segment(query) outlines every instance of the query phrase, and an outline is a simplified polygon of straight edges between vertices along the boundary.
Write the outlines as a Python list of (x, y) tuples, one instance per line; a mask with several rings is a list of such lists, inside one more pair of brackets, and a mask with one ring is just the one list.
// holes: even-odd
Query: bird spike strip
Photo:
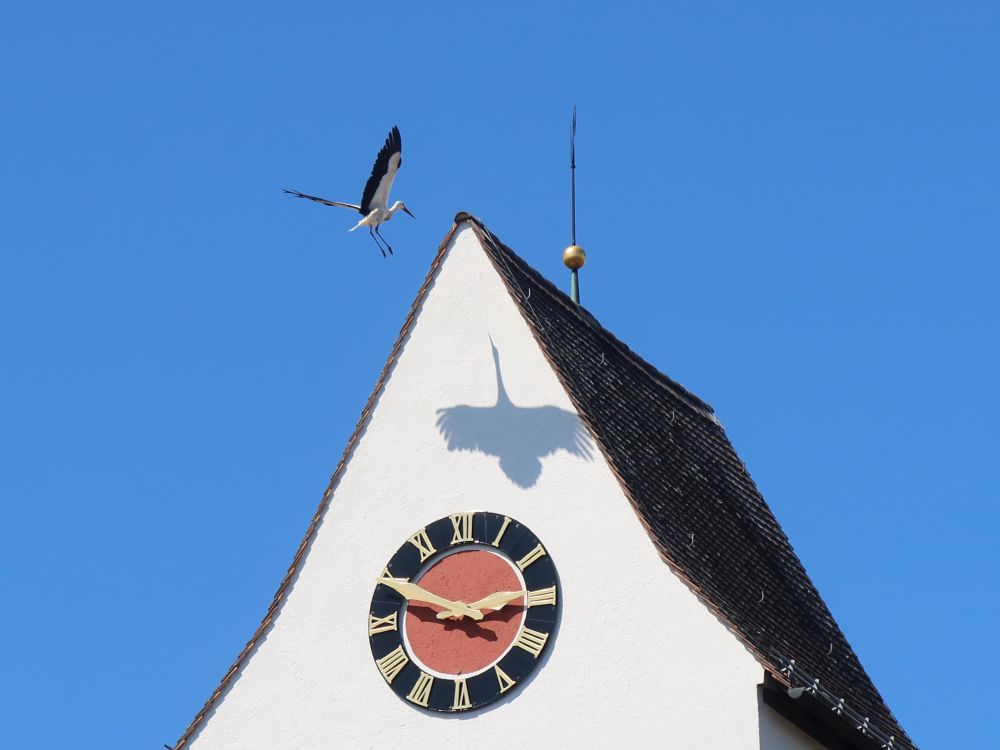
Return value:
[(835, 694), (820, 684), (820, 680), (811, 676), (800, 667), (794, 659), (787, 659), (776, 652), (771, 655), (781, 667), (781, 673), (787, 678), (790, 689), (799, 688), (804, 692), (812, 695), (820, 702), (847, 722), (851, 722), (857, 731), (874, 740), (885, 750), (917, 750), (915, 746), (888, 733), (879, 727), (871, 724), (868, 717), (864, 716), (846, 703), (845, 699)]

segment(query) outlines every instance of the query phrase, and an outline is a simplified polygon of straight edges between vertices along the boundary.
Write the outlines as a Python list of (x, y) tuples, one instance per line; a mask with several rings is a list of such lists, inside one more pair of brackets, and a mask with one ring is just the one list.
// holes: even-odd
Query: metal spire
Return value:
[(575, 156), (576, 106), (574, 106), (573, 111), (570, 140), (571, 195), (571, 245), (566, 248), (563, 253), (563, 262), (571, 271), (571, 287), (570, 294), (571, 298), (577, 305), (580, 301), (578, 271), (586, 263), (586, 254), (583, 248), (576, 244)]

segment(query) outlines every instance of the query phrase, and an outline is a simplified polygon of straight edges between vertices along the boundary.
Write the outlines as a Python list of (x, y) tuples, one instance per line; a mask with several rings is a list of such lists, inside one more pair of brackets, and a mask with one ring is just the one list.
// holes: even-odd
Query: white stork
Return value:
[(364, 218), (348, 231), (353, 231), (363, 226), (367, 226), (372, 237), (385, 258), (387, 249), (390, 255), (394, 252), (391, 247), (380, 233), (379, 228), (381, 224), (389, 221), (398, 209), (413, 217), (412, 213), (408, 210), (403, 201), (398, 200), (388, 207), (388, 199), (392, 184), (401, 163), (401, 136), (398, 127), (394, 126), (377, 156), (370, 176), (365, 186), (360, 205), (342, 202), (333, 201), (292, 190), (285, 189), (284, 192), (321, 203), (325, 205), (349, 208), (359, 211)]

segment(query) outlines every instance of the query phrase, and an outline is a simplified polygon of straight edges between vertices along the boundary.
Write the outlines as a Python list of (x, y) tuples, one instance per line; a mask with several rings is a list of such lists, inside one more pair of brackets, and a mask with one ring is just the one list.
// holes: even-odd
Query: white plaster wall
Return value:
[[(497, 395), (489, 338), (497, 345), (509, 396), (517, 406), (554, 405), (573, 412), (572, 405), (470, 229), (459, 231), (362, 437), (350, 460), (298, 577), (272, 629), (192, 742), (196, 750), (319, 749), (362, 747), (508, 747), (513, 740), (525, 747), (757, 748), (760, 736), (757, 690), (763, 668), (661, 560), (595, 445), (590, 461), (561, 452), (544, 459), (539, 481), (526, 490), (512, 483), (499, 468), (497, 457), (448, 450), (436, 427), (436, 410), (457, 404), (494, 405)], [(367, 616), (375, 578), (404, 539), (428, 522), (462, 509), (498, 511), (526, 523), (544, 542), (561, 575), (562, 624), (536, 675), (504, 700), (471, 715), (445, 716), (424, 713), (393, 695), (373, 664), (367, 637)]]

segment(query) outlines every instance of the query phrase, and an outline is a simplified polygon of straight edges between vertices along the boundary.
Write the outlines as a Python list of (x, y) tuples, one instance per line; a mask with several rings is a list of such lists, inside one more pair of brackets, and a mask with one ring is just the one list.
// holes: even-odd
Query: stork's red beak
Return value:
[(409, 215), (413, 218), (415, 218), (415, 216), (411, 213), (409, 209), (404, 206), (402, 207), (401, 207), (404, 212)]

